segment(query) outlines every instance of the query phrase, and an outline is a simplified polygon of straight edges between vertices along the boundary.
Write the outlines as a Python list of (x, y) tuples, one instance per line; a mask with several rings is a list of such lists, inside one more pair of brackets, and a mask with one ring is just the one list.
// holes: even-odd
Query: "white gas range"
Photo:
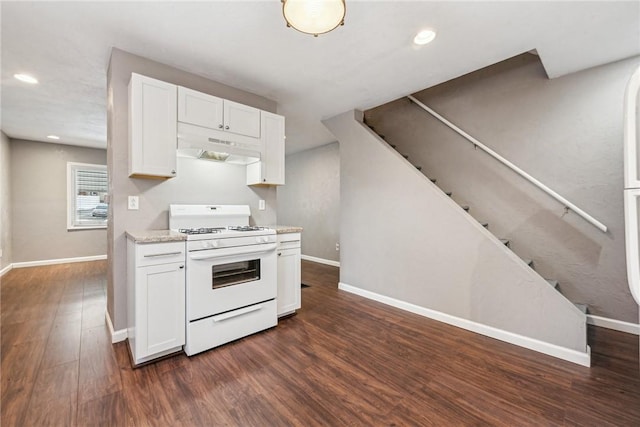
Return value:
[(184, 348), (186, 355), (192, 355), (277, 325), (277, 280), (276, 233), (273, 229), (249, 226), (250, 208), (246, 205), (170, 205), (169, 225), (171, 230), (186, 234), (187, 267), (186, 276), (186, 343)]

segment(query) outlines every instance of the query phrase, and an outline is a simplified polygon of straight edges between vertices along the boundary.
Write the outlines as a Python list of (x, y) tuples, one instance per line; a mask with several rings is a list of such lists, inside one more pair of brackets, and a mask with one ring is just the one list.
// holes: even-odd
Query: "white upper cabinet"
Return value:
[(285, 117), (264, 111), (261, 111), (261, 152), (262, 156), (261, 161), (247, 165), (247, 185), (285, 185)]
[(178, 87), (178, 121), (204, 127), (256, 138), (260, 138), (260, 110), (256, 108), (237, 103), (182, 87)]
[[(137, 178), (171, 178), (177, 175), (177, 160), (178, 138), (190, 148), (192, 142), (185, 135), (205, 138), (208, 149), (222, 144), (234, 147), (236, 157), (243, 156), (247, 158), (246, 185), (285, 185), (285, 117), (169, 83), (132, 73), (129, 89), (129, 176)], [(199, 148), (200, 140), (195, 144)]]
[(226, 100), (224, 102), (224, 127), (225, 131), (231, 132), (252, 137), (259, 138), (261, 129), (260, 124), (260, 110), (255, 108)]
[(223, 129), (224, 125), (223, 118), (223, 99), (182, 87), (178, 87), (178, 121), (215, 129)]
[(129, 177), (170, 178), (176, 176), (177, 118), (176, 108), (177, 100), (177, 86), (175, 85), (133, 73), (129, 85)]

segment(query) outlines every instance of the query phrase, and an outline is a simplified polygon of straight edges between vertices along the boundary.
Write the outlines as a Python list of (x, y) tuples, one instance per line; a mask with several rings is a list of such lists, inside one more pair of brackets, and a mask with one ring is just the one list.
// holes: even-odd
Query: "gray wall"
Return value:
[(355, 121), (352, 113), (346, 113), (324, 122), (340, 143), (340, 200), (341, 260), (340, 281), (352, 286), (437, 311), (581, 352), (586, 351), (586, 324), (584, 315), (536, 274), (489, 232), (469, 216), (448, 197), (396, 152), (376, 137), (360, 123)]
[(0, 270), (12, 263), (12, 250), (11, 246), (12, 234), (12, 228), (10, 199), (11, 195), (10, 190), (11, 181), (10, 168), (10, 140), (4, 133), (0, 131), (0, 248), (2, 251), (2, 255), (0, 258)]
[(21, 140), (11, 140), (11, 178), (12, 256), (12, 263), (43, 260), (105, 255), (107, 250), (106, 229), (67, 231), (67, 162), (76, 162), (106, 165), (106, 150)]
[(339, 252), (334, 248), (339, 241), (340, 178), (340, 159), (339, 144), (335, 142), (324, 146), (290, 155), (286, 157), (286, 185), (278, 188), (278, 219), (281, 224), (301, 226), (304, 228), (301, 254), (339, 262)]
[(573, 213), (564, 214), (563, 206), (482, 152), (474, 150), (471, 144), (406, 100), (399, 100), (366, 113), (367, 121), (418, 164), (445, 189), (453, 191), (455, 199), (471, 206), (471, 214), (479, 219), (488, 221), (494, 234), (511, 240), (513, 250), (522, 257), (533, 259), (537, 270), (543, 277), (558, 279), (562, 293), (575, 302), (587, 303), (592, 314), (635, 323), (638, 318), (638, 309), (629, 292), (626, 278), (622, 191), (623, 185), (622, 108), (624, 90), (631, 74), (640, 61), (635, 58), (599, 67), (553, 80), (548, 80), (538, 57), (526, 54), (419, 93), (420, 100), (608, 226), (610, 231), (604, 234)]
[[(128, 177), (128, 83), (133, 72), (273, 112), (277, 111), (275, 102), (256, 95), (211, 81), (196, 75), (113, 48), (107, 75), (108, 104), (107, 151), (111, 201), (109, 214), (111, 219), (108, 230), (108, 263), (107, 308), (115, 329), (119, 330), (126, 327), (126, 230), (168, 229), (168, 206), (172, 203), (207, 203), (228, 204), (241, 203), (250, 205), (254, 224), (276, 224), (276, 188), (246, 187), (245, 167), (212, 162), (178, 159), (178, 178), (166, 180), (134, 179)], [(127, 211), (127, 199), (128, 195), (138, 195), (140, 210), (136, 211)], [(260, 212), (257, 208), (259, 199), (266, 200), (266, 210)]]

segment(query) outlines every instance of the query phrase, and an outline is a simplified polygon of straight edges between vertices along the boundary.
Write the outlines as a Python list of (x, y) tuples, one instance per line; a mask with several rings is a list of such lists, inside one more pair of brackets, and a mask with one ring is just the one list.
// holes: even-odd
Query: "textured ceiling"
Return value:
[[(106, 71), (112, 46), (272, 99), (287, 119), (287, 154), (334, 141), (333, 137), (320, 121), (350, 109), (367, 109), (536, 48), (550, 78), (640, 54), (640, 2), (548, 2), (348, 1), (345, 26), (316, 38), (285, 27), (279, 1), (233, 1), (209, 2), (1, 2), (2, 59), (2, 130), (12, 138), (46, 141), (46, 134), (60, 134), (62, 143), (106, 148)], [(410, 42), (417, 31), (428, 26), (439, 32), (435, 42), (417, 49)], [(39, 78), (40, 84), (30, 87), (11, 78), (16, 72), (30, 72)]]

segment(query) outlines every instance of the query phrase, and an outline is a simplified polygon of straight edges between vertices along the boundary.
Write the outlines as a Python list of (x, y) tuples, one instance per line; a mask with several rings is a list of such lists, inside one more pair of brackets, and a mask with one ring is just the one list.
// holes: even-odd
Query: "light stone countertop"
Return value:
[(131, 239), (136, 243), (158, 243), (163, 242), (186, 241), (186, 235), (184, 234), (169, 230), (144, 230), (142, 231), (126, 231), (126, 236)]
[[(162, 242), (185, 241), (187, 236), (184, 234), (169, 230), (143, 230), (141, 231), (126, 231), (126, 236), (131, 239), (136, 243), (158, 243)], [(277, 234), (296, 233), (302, 233), (303, 227), (291, 226), (276, 225), (268, 227), (275, 230)]]
[(276, 226), (269, 226), (269, 228), (275, 229), (277, 234), (296, 233), (300, 233), (304, 230), (303, 229), (302, 227), (292, 226), (274, 225)]

